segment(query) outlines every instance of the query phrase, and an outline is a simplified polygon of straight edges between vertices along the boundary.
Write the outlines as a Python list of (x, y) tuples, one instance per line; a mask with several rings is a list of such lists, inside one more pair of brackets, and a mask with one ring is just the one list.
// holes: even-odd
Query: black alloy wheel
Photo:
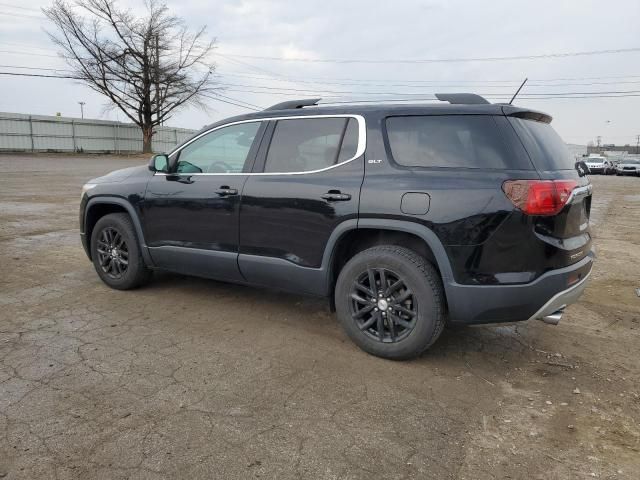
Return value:
[(105, 284), (112, 288), (120, 290), (129, 290), (140, 286), (148, 282), (152, 273), (145, 263), (142, 255), (142, 251), (135, 232), (135, 228), (129, 216), (125, 213), (112, 213), (99, 218), (91, 232), (90, 245), (91, 258), (98, 275)]
[(399, 274), (385, 268), (369, 268), (353, 282), (351, 294), (351, 314), (352, 318), (360, 330), (377, 341), (390, 343), (402, 340), (415, 328), (418, 306), (413, 294)]
[(126, 273), (129, 263), (129, 250), (126, 242), (123, 236), (116, 228), (110, 226), (101, 230), (98, 236), (97, 247), (98, 259), (100, 267), (104, 273), (113, 279), (121, 279)]
[(432, 345), (440, 335), (445, 323), (446, 306), (441, 278), (433, 265), (418, 253), (405, 247), (390, 245), (378, 245), (355, 254), (341, 269), (335, 285), (335, 303), (338, 319), (348, 336), (361, 348), (367, 352), (380, 357), (398, 360), (417, 357)]

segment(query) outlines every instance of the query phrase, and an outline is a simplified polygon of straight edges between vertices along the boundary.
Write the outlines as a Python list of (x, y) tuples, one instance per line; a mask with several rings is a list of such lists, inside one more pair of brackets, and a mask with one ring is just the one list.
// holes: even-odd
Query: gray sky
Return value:
[[(570, 92), (631, 92), (640, 95), (640, 51), (612, 54), (495, 61), (446, 61), (427, 63), (341, 63), (321, 61), (341, 59), (372, 60), (460, 59), (520, 56), (640, 48), (640, 3), (636, 0), (599, 2), (591, 1), (420, 1), (374, 2), (370, 0), (274, 1), (264, 0), (226, 1), (204, 0), (168, 0), (168, 6), (194, 28), (204, 24), (219, 43), (214, 58), (224, 95), (264, 107), (288, 99), (310, 97), (315, 92), (352, 98), (373, 95), (464, 91), (497, 95), (511, 95), (525, 76), (530, 78), (516, 104), (549, 112), (554, 118), (553, 125), (568, 143), (586, 143), (601, 134), (603, 143), (634, 144), (640, 131), (640, 96), (610, 98), (535, 99), (531, 97)], [(68, 80), (0, 76), (0, 111), (71, 116), (79, 116), (79, 101), (85, 101), (85, 117), (125, 120), (117, 111), (105, 112), (105, 99), (87, 88)], [(0, 71), (47, 73), (51, 72), (11, 68), (6, 66), (65, 68), (43, 30), (48, 22), (38, 9), (49, 4), (42, 0), (2, 0), (0, 7)], [(193, 129), (231, 115), (248, 111), (242, 108), (213, 101), (209, 113), (193, 109), (181, 111), (168, 124)], [(119, 4), (140, 10), (142, 1), (122, 0)], [(246, 56), (304, 59), (316, 61), (284, 61)]]

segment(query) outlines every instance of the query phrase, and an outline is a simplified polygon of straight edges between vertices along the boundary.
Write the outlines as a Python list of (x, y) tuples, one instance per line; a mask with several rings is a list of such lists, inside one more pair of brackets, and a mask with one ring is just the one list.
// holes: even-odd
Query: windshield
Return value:
[(626, 164), (631, 164), (635, 165), (640, 164), (640, 160), (627, 160), (620, 162)]

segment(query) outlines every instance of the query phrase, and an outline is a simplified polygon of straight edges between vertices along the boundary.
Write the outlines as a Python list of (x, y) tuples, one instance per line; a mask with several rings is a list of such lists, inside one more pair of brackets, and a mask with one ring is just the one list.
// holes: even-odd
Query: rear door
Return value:
[(571, 155), (564, 142), (549, 123), (525, 117), (522, 118), (511, 116), (509, 120), (543, 180), (567, 180), (576, 182), (568, 204), (556, 215), (536, 218), (536, 231), (540, 237), (557, 249), (557, 267), (577, 262), (590, 252), (591, 237), (589, 227), (589, 221), (591, 205), (591, 186), (587, 177), (579, 173), (575, 166), (575, 159)]
[(240, 211), (240, 245), (239, 266), (244, 277), (251, 283), (316, 294), (326, 294), (326, 273), (323, 269), (323, 257), (328, 240), (335, 228), (346, 220), (357, 220), (360, 189), (364, 173), (365, 125), (362, 116), (332, 115), (273, 119), (271, 140), (265, 139), (254, 171), (245, 184)]

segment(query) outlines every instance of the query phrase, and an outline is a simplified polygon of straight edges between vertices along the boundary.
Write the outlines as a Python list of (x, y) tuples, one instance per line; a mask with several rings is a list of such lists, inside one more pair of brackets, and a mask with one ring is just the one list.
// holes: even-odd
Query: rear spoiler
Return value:
[(506, 116), (521, 118), (546, 123), (551, 123), (552, 117), (545, 113), (533, 110), (525, 109), (517, 107), (513, 107), (508, 105), (503, 105), (502, 108), (503, 114)]

